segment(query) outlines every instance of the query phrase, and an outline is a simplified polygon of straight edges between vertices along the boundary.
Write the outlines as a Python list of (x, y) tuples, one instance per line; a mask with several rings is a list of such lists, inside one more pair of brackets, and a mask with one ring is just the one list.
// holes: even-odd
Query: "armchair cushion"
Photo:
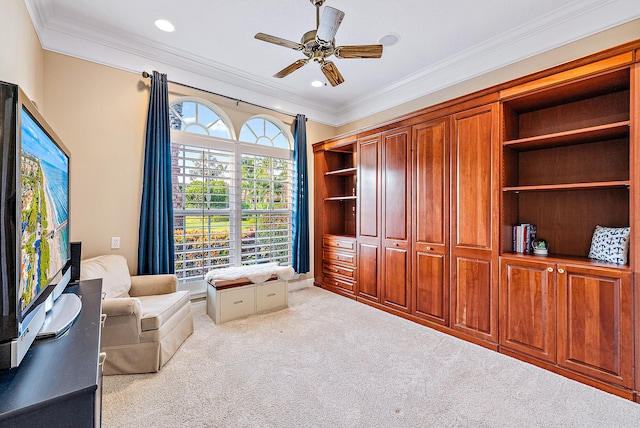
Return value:
[(140, 275), (131, 277), (131, 287), (128, 294), (132, 297), (135, 297), (153, 295), (168, 294), (177, 291), (177, 287), (178, 281), (176, 276), (172, 274), (159, 274), (155, 275)]
[(141, 327), (142, 331), (146, 331), (159, 329), (165, 322), (176, 314), (183, 306), (190, 305), (189, 296), (189, 292), (185, 291), (181, 291), (173, 293), (161, 295), (141, 296), (137, 298), (140, 300), (143, 312), (141, 322)]
[(104, 255), (82, 260), (80, 280), (85, 280), (89, 279), (102, 278), (103, 291), (105, 294), (105, 298), (114, 298), (129, 297), (129, 291), (131, 287), (131, 279), (126, 259), (123, 255)]

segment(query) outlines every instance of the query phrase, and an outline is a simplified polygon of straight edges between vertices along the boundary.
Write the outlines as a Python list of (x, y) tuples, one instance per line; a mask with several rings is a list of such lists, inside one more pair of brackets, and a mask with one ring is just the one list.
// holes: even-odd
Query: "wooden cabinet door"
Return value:
[(410, 128), (402, 128), (382, 135), (382, 204), (383, 282), (382, 286), (383, 302), (389, 306), (407, 312), (410, 308), (411, 298), (410, 294), (411, 276), (410, 239), (411, 217), (411, 165), (410, 161), (411, 145), (411, 137)]
[(380, 273), (380, 250), (379, 243), (375, 240), (367, 239), (363, 238), (359, 243), (357, 252), (358, 256), (358, 269), (357, 292), (358, 296), (377, 302), (379, 301)]
[(534, 357), (555, 363), (556, 359), (556, 300), (555, 265), (551, 263), (527, 260), (513, 260), (506, 258), (501, 258), (500, 304), (500, 322), (499, 341), (503, 346)]
[(358, 234), (357, 238), (358, 242), (358, 275), (356, 291), (357, 295), (376, 302), (380, 301), (381, 268), (380, 223), (380, 197), (381, 187), (380, 178), (381, 174), (380, 161), (380, 136), (374, 136), (359, 141), (358, 148), (358, 219), (357, 226)]
[(567, 265), (558, 265), (557, 273), (558, 289), (558, 341), (557, 360), (559, 365), (600, 380), (633, 389), (633, 345), (631, 272), (621, 270)]
[(497, 342), (498, 298), (498, 276), (494, 271), (497, 267), (497, 245), (493, 244), (498, 240), (499, 168), (498, 111), (497, 104), (490, 104), (453, 115), (452, 167), (451, 204), (451, 305), (452, 327), (473, 337), (486, 341)]
[(412, 253), (413, 275), (412, 280), (414, 305), (412, 313), (422, 318), (444, 325), (448, 325), (449, 303), (449, 251), (448, 244), (449, 192), (448, 187), (450, 127), (450, 118), (446, 118), (414, 126), (412, 132), (413, 178), (412, 182), (413, 208)]
[(357, 223), (358, 236), (379, 237), (379, 218), (380, 170), (380, 136), (358, 141), (358, 225)]

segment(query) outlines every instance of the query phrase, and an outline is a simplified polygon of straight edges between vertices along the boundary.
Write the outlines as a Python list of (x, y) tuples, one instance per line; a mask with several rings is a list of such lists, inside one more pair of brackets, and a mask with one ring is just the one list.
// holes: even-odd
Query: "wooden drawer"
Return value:
[(332, 251), (323, 251), (323, 258), (325, 261), (342, 263), (343, 264), (347, 264), (355, 266), (355, 262), (356, 258), (355, 254), (344, 253)]
[(244, 317), (255, 313), (255, 287), (253, 286), (240, 287), (220, 292), (220, 322), (224, 322)]
[(349, 291), (353, 291), (354, 289), (355, 282), (349, 280), (345, 278), (341, 278), (330, 275), (324, 275), (324, 284), (331, 286), (338, 287), (349, 290)]
[(325, 262), (323, 265), (323, 273), (326, 275), (340, 275), (345, 276), (351, 279), (355, 279), (355, 269), (345, 266)]
[(355, 239), (350, 239), (345, 237), (341, 237), (332, 235), (323, 235), (323, 247), (330, 249), (340, 249), (346, 251), (355, 251)]
[(270, 281), (262, 284), (257, 284), (256, 289), (256, 308), (257, 312), (268, 311), (288, 307), (288, 286), (286, 281)]

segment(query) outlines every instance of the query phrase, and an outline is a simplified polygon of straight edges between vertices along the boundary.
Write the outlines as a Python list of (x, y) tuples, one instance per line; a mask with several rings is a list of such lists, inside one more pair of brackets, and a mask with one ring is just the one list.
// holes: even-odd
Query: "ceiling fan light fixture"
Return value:
[(338, 29), (345, 15), (342, 11), (325, 5), (317, 30), (316, 39), (320, 45), (331, 45), (334, 39)]
[(311, 86), (316, 87), (321, 87), (325, 84), (321, 81), (319, 80), (315, 80), (311, 82)]
[(167, 20), (163, 19), (158, 19), (154, 22), (156, 26), (156, 27), (161, 30), (167, 32), (172, 32), (176, 29), (175, 28), (173, 24)]

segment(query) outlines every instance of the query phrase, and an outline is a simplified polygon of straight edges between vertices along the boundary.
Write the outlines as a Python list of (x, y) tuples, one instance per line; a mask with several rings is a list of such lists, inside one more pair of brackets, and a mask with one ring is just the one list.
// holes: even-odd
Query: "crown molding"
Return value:
[(170, 80), (246, 101), (292, 115), (301, 113), (314, 121), (337, 127), (403, 104), (519, 61), (597, 33), (640, 17), (640, 3), (635, 0), (590, 0), (574, 1), (538, 19), (500, 34), (484, 42), (471, 46), (455, 55), (433, 64), (403, 79), (371, 92), (344, 105), (328, 102), (311, 102), (303, 93), (278, 84), (274, 79), (265, 79), (206, 58), (169, 48), (152, 40), (120, 32), (114, 38), (112, 28), (80, 24), (82, 20), (56, 13), (54, 0), (25, 0), (29, 12), (43, 49), (83, 59), (111, 67), (138, 73), (144, 70), (156, 69), (170, 76)]

